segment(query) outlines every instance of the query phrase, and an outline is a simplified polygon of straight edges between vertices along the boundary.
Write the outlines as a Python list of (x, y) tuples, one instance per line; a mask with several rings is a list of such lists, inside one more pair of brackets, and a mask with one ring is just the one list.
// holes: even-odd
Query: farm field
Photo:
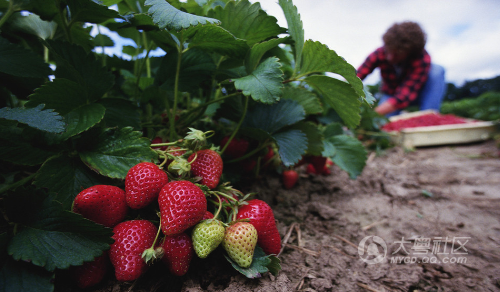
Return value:
[[(331, 176), (308, 176), (303, 171), (298, 183), (291, 191), (283, 189), (278, 175), (266, 177), (247, 187), (272, 206), (284, 244), (281, 260), (282, 270), (276, 278), (267, 272), (260, 279), (246, 279), (219, 256), (220, 248), (206, 260), (195, 259), (188, 274), (181, 278), (165, 275), (159, 277), (163, 270), (152, 270), (134, 283), (116, 283), (111, 277), (90, 291), (190, 291), (409, 291), (498, 291), (500, 227), (499, 218), (500, 161), (494, 140), (481, 143), (453, 146), (419, 148), (411, 153), (397, 147), (389, 149), (383, 156), (370, 155), (363, 173), (355, 180), (351, 180), (346, 173), (333, 166)], [(358, 254), (358, 245), (366, 236), (379, 236), (387, 244), (387, 257), (379, 264), (366, 264)], [(442, 238), (436, 257), (439, 262), (417, 263), (404, 263), (404, 258), (422, 260), (424, 256), (431, 258), (431, 251)], [(417, 249), (415, 243), (418, 238), (431, 239), (430, 247)], [(60, 285), (56, 291), (71, 291), (70, 286)], [(462, 246), (452, 254), (451, 250), (453, 243), (455, 248)], [(401, 263), (390, 262), (396, 260), (401, 259)], [(404, 249), (399, 247), (402, 240)]]

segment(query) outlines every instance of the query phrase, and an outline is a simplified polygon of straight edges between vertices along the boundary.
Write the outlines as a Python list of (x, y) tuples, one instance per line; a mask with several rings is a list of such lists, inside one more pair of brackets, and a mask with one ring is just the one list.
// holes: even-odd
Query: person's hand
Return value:
[(379, 105), (375, 108), (375, 112), (376, 112), (381, 115), (385, 115), (390, 113), (396, 110), (397, 110), (392, 104), (386, 101), (386, 102), (383, 103)]

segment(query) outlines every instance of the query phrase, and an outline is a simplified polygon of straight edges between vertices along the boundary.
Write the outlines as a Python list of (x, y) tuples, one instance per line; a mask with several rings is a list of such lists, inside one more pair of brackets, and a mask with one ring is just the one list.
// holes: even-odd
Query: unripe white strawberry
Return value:
[(248, 222), (238, 222), (226, 228), (223, 242), (223, 246), (226, 251), (231, 259), (236, 262), (239, 266), (243, 268), (247, 268), (251, 265), (253, 258), (254, 251), (257, 244), (258, 237), (256, 228), (252, 224)]

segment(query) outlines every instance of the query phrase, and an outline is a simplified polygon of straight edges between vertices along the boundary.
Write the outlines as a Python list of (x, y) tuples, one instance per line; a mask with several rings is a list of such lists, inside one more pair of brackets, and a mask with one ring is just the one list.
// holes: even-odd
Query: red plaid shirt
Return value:
[(357, 69), (357, 76), (362, 80), (376, 68), (380, 68), (382, 80), (381, 92), (390, 96), (388, 100), (395, 108), (400, 109), (407, 107), (413, 101), (417, 98), (420, 91), (427, 80), (431, 62), (431, 56), (424, 50), (420, 57), (415, 58), (400, 66), (400, 72), (397, 72), (396, 67), (387, 61), (385, 51), (383, 47), (376, 50), (368, 56), (363, 64)]

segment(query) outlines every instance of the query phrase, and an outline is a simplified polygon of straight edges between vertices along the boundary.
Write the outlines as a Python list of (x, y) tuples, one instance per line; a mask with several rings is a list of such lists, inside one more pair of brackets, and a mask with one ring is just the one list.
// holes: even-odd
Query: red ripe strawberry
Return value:
[(196, 156), (196, 160), (191, 164), (191, 173), (193, 176), (197, 176), (201, 177), (201, 184), (205, 185), (211, 189), (215, 188), (218, 184), (223, 170), (223, 162), (221, 157), (216, 151), (209, 149), (203, 149), (205, 150), (200, 150), (195, 153), (191, 154), (187, 161), (191, 162)]
[(158, 229), (155, 225), (147, 220), (131, 220), (120, 223), (113, 228), (113, 238), (115, 241), (111, 246), (109, 250), (109, 257), (115, 269), (115, 276), (118, 281), (132, 281), (140, 277), (148, 268), (148, 266), (142, 258), (142, 253), (153, 245)]
[(268, 151), (264, 157), (263, 158), (263, 163), (265, 163), (269, 161), (274, 155), (274, 152), (271, 146), (268, 146)]
[(156, 226), (149, 221), (145, 220), (133, 220), (123, 222), (115, 226), (113, 230), (114, 234), (112, 238), (116, 241), (111, 245), (109, 253), (111, 262), (115, 269), (115, 276), (118, 281), (132, 281), (138, 278), (147, 270), (148, 266), (142, 257), (142, 253), (153, 245), (156, 235), (158, 230)]
[(318, 174), (322, 173), (327, 160), (326, 157), (318, 156), (311, 156), (309, 159), (310, 161), (313, 165), (315, 169)]
[(158, 199), (161, 216), (161, 227), (164, 234), (168, 236), (169, 235), (178, 234), (195, 225), (200, 221), (201, 221), (207, 210), (207, 200), (202, 190), (191, 182), (182, 180), (180, 181), (174, 181), (165, 185), (160, 192)]
[(312, 164), (308, 164), (306, 169), (306, 173), (309, 174), (315, 175), (317, 174), (315, 169), (313, 165)]
[(239, 164), (243, 172), (248, 173), (254, 170), (257, 164), (257, 163), (256, 159), (252, 158), (247, 158), (247, 159), (240, 161), (240, 163)]
[(138, 209), (143, 208), (153, 202), (157, 198), (160, 191), (163, 186), (168, 183), (168, 177), (166, 173), (153, 163), (147, 162), (141, 162), (130, 169), (127, 174), (125, 180), (126, 203), (133, 209)]
[(73, 211), (82, 215), (82, 216), (95, 222), (111, 228), (122, 221), (123, 221), (127, 214), (128, 208), (125, 197), (125, 191), (115, 186), (105, 185), (96, 185), (82, 191), (75, 197), (73, 205)]
[(109, 269), (110, 262), (109, 257), (107, 252), (104, 252), (102, 256), (96, 257), (92, 262), (86, 262), (80, 266), (72, 266), (70, 269), (70, 273), (73, 280), (75, 281), (79, 288), (83, 289), (99, 284), (107, 273)]
[(290, 189), (294, 187), (298, 180), (298, 173), (294, 170), (284, 170), (282, 174), (283, 184), (285, 188), (286, 189)]
[[(239, 139), (233, 138), (229, 143), (224, 152), (224, 155), (232, 159), (241, 157), (242, 156), (246, 153), (249, 147), (249, 143), (247, 140), (243, 139)], [(220, 144), (223, 148), (227, 143), (230, 136), (226, 136), (221, 140)]]
[(278, 230), (276, 226), (274, 215), (270, 206), (262, 200), (256, 199), (252, 199), (245, 205), (241, 206), (237, 214), (237, 220), (244, 219), (250, 219), (250, 223), (257, 229), (258, 237), (258, 245), (263, 249), (266, 254), (279, 254), (281, 247), (281, 238)]
[(214, 216), (210, 211), (206, 211), (202, 219), (203, 220), (210, 219), (214, 218)]
[[(164, 143), (163, 139), (160, 137), (155, 137), (155, 138), (151, 140), (151, 144), (157, 144)], [(163, 146), (159, 147), (152, 147), (152, 149), (165, 150), (166, 150), (168, 146)]]
[(162, 245), (164, 251), (164, 255), (161, 261), (167, 265), (171, 273), (177, 276), (182, 276), (186, 274), (189, 268), (190, 263), (194, 253), (193, 243), (191, 237), (184, 233), (173, 235), (165, 237), (164, 241)]

